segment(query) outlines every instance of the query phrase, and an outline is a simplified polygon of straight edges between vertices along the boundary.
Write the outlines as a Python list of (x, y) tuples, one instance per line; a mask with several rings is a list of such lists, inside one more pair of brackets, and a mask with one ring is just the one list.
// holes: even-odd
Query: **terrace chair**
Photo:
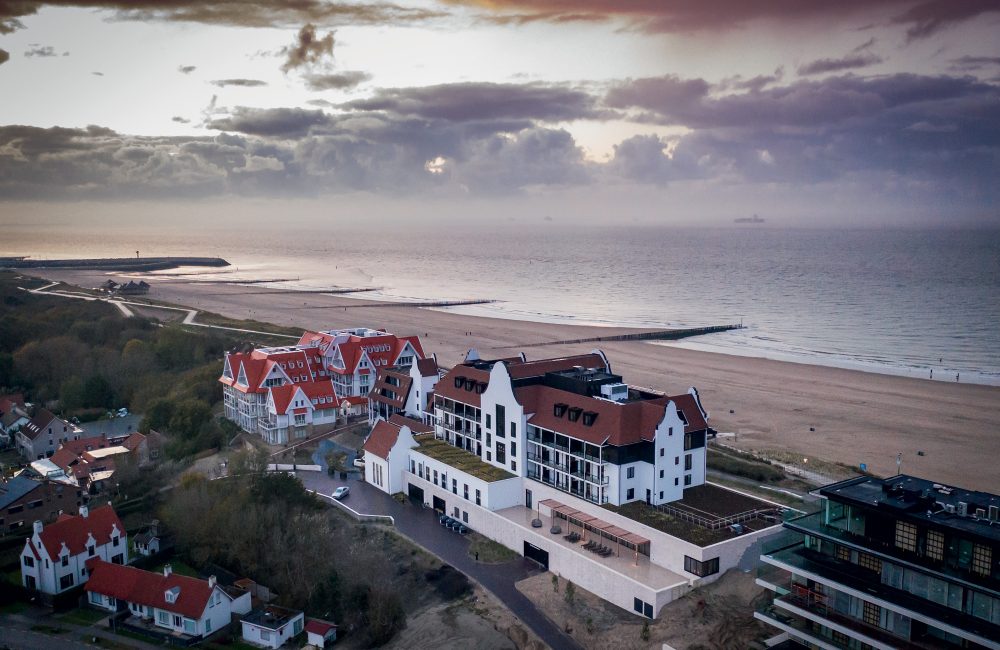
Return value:
[(594, 541), (588, 541), (584, 546), (583, 548), (588, 551), (593, 549), (596, 545)]

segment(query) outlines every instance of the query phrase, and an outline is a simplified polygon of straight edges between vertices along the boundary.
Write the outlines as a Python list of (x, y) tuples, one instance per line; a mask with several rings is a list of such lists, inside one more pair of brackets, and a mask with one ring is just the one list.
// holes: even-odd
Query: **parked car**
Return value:
[(345, 486), (341, 486), (336, 488), (332, 494), (332, 498), (339, 500), (343, 499), (348, 495), (350, 491), (349, 487)]

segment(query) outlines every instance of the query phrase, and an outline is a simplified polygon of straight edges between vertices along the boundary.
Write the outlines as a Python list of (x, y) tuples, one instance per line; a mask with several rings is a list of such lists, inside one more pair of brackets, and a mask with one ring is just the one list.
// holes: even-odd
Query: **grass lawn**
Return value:
[[(172, 559), (168, 564), (170, 564), (172, 572), (180, 575), (197, 578), (200, 578), (199, 572), (189, 565), (177, 559)], [(150, 571), (162, 573), (164, 564), (163, 563)]]
[(28, 607), (27, 603), (20, 601), (16, 601), (5, 605), (0, 606), (0, 614), (16, 614), (25, 611)]
[(468, 550), (469, 556), (481, 563), (490, 564), (498, 564), (508, 562), (517, 558), (518, 554), (504, 546), (477, 533), (470, 533), (471, 540)]
[(88, 626), (96, 623), (100, 620), (107, 617), (110, 613), (87, 608), (79, 608), (56, 616), (61, 621), (78, 625)]

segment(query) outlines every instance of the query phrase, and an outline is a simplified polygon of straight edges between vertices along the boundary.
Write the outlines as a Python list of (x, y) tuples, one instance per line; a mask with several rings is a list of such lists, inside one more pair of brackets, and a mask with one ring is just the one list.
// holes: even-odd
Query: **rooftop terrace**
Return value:
[(445, 441), (429, 437), (425, 438), (421, 437), (415, 440), (420, 444), (416, 451), (486, 482), (494, 482), (514, 478), (514, 475), (502, 469), (489, 464), (483, 461), (476, 455), (452, 445)]

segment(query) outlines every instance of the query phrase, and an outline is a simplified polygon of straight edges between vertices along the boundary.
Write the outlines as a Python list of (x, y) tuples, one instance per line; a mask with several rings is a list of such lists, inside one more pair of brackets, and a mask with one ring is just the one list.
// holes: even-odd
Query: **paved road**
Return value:
[(337, 486), (348, 485), (352, 491), (344, 502), (359, 513), (393, 516), (398, 531), (478, 582), (500, 599), (517, 617), (551, 647), (559, 650), (580, 648), (577, 644), (538, 610), (533, 603), (516, 589), (515, 583), (540, 572), (540, 568), (529, 560), (522, 558), (512, 562), (499, 565), (488, 565), (475, 562), (468, 554), (468, 539), (438, 525), (438, 516), (431, 508), (423, 509), (412, 503), (401, 504), (386, 494), (366, 483), (355, 479), (342, 480), (323, 473), (299, 472), (299, 476), (307, 488), (328, 496)]
[[(70, 650), (89, 650), (96, 647), (107, 647), (100, 644), (101, 640), (109, 641), (119, 647), (127, 647), (142, 650), (157, 650), (162, 646), (114, 634), (105, 627), (103, 620), (90, 626), (73, 624), (55, 617), (49, 609), (32, 605), (22, 613), (0, 616), (0, 649), (8, 648), (20, 650), (50, 650), (54, 648)], [(30, 629), (35, 626), (62, 630), (60, 632), (46, 633)], [(98, 643), (94, 645), (88, 641), (96, 636)]]

